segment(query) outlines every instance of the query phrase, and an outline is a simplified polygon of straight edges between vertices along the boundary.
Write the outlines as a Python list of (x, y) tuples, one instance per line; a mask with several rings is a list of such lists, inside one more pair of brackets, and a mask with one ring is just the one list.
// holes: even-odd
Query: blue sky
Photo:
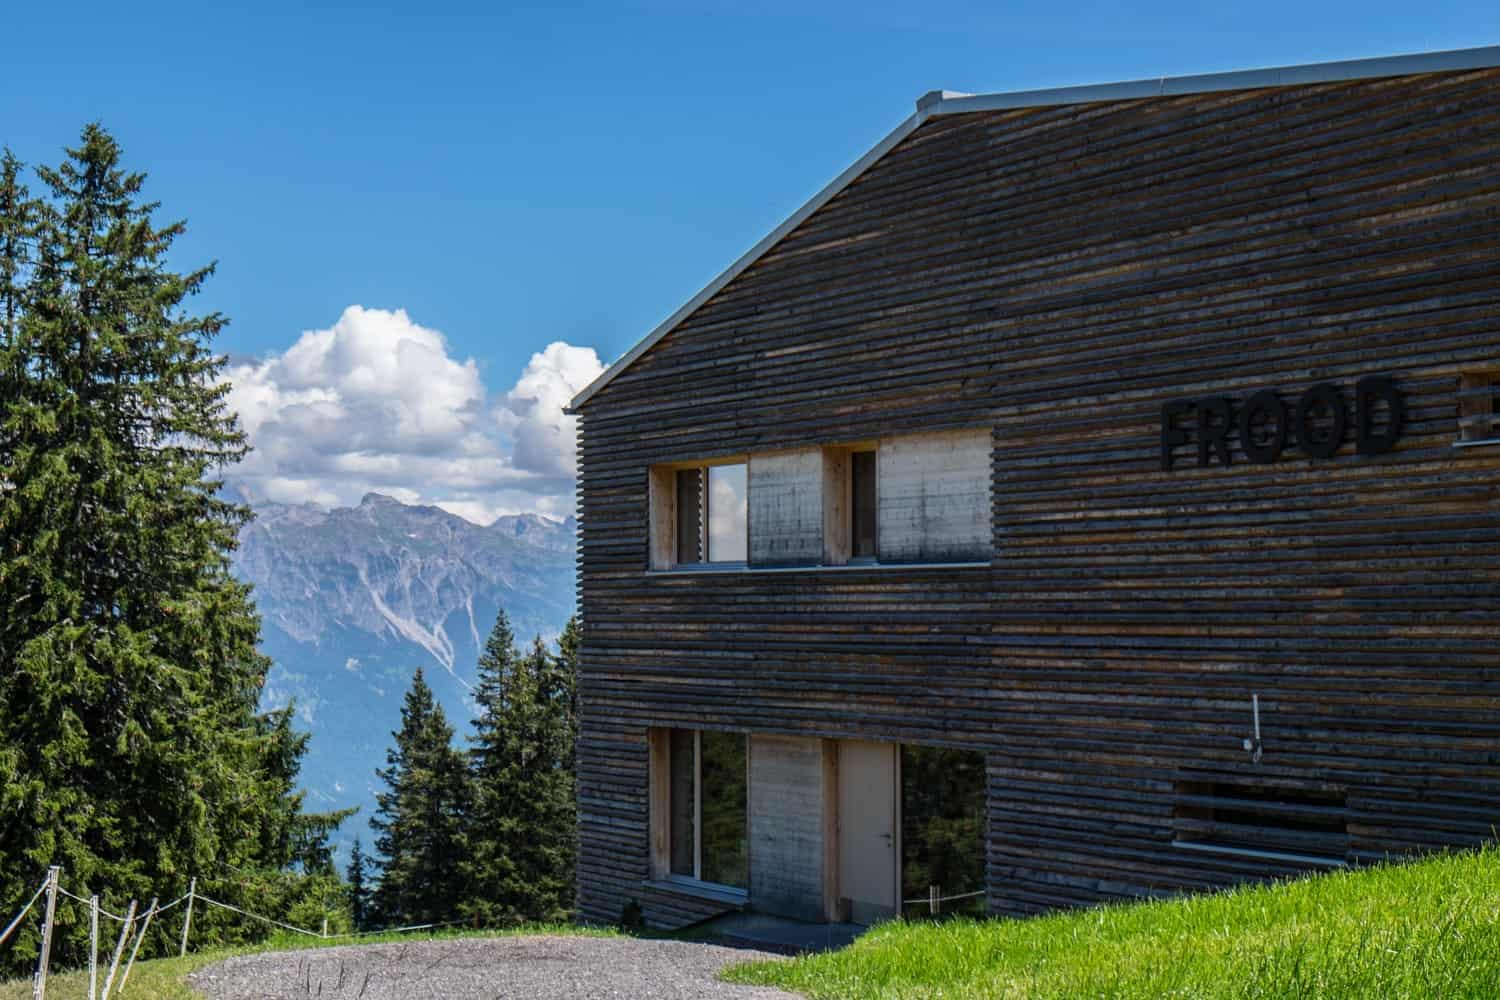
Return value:
[[(476, 414), (466, 433), (498, 418), (498, 459), (508, 457), (527, 414), (496, 415), (535, 354), (556, 341), (595, 349), (608, 364), (910, 112), (915, 97), (937, 87), (982, 93), (1500, 43), (1500, 5), (1492, 3), (1160, 4), (1135, 8), (1085, 3), (966, 4), (657, 2), (521, 7), (461, 2), (295, 4), (267, 0), (232, 11), (200, 3), (140, 3), (18, 4), (6, 12), (5, 82), (0, 101), (0, 140), (25, 160), (53, 160), (86, 120), (99, 119), (115, 133), (169, 216), (189, 219), (179, 261), (219, 260), (220, 270), (203, 300), (233, 318), (221, 347), (237, 355), (278, 358), (306, 331), (333, 329), (348, 306), (404, 312), (461, 369), (471, 359), (481, 395), (461, 386), (452, 397)], [(464, 510), (477, 517), (533, 503), (567, 478), (559, 466), (552, 477), (470, 478)], [(445, 499), (437, 493), (391, 481), (400, 496)], [(308, 490), (308, 498), (347, 499), (347, 489)], [(363, 344), (377, 350), (384, 332), (363, 330)], [(368, 468), (349, 482), (383, 484)], [(304, 479), (338, 475), (313, 463)]]

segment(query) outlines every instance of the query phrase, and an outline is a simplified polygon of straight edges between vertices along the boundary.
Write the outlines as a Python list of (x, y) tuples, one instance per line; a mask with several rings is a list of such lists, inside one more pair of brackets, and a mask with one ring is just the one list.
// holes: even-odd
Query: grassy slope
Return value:
[(1293, 881), (1171, 901), (1105, 907), (1024, 920), (960, 921), (936, 925), (895, 923), (878, 928), (844, 951), (786, 961), (749, 963), (728, 970), (729, 981), (779, 986), (820, 998), (1049, 998), (1102, 997), (1137, 998), (1406, 997), (1500, 998), (1500, 848), (1482, 852)]
[[(293, 935), (279, 936), (255, 946), (233, 949), (223, 949), (191, 954), (183, 958), (167, 958), (137, 963), (131, 972), (124, 996), (128, 1000), (201, 1000), (201, 995), (187, 985), (186, 977), (194, 971), (235, 955), (329, 947), (355, 943), (366, 944), (420, 939), (486, 937), (541, 934), (607, 935), (615, 932), (567, 925), (527, 925), (504, 931), (468, 931), (446, 932), (431, 935), (403, 934), (372, 935), (353, 941), (347, 938), (324, 941)], [(88, 977), (86, 970), (50, 975), (47, 990), (49, 1000), (73, 1000), (87, 997)], [(31, 982), (27, 979), (0, 983), (0, 1000), (31, 1000)], [(106, 968), (98, 973), (101, 990), (106, 974)]]

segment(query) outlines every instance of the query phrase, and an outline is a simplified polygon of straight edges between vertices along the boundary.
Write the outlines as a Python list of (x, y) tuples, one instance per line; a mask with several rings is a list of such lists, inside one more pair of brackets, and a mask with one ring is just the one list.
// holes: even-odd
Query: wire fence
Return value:
[[(62, 867), (50, 867), (43, 883), (0, 933), (0, 947), (4, 945), (41, 903), (43, 910), (36, 969), (32, 979), (32, 1000), (45, 1000), (53, 932), (57, 925), (57, 905), (64, 900), (87, 907), (90, 927), (88, 1000), (106, 1000), (123, 995), (142, 943), (153, 922), (175, 907), (184, 906), (178, 956), (187, 955), (195, 905), (220, 909), (284, 931), (324, 941), (351, 940), (377, 935), (421, 931), (464, 925), (469, 921), (455, 920), (358, 931), (328, 933), (326, 922), (321, 930), (306, 929), (199, 893), (197, 877), (190, 880), (188, 892), (162, 905), (156, 897), (139, 913), (137, 900), (130, 899), (126, 914), (116, 914), (99, 905), (99, 895), (84, 895), (66, 888), (61, 881)], [(116, 922), (121, 928), (112, 946), (99, 929), (99, 917)], [(98, 981), (101, 968), (101, 943), (105, 948), (105, 976), (102, 989)]]
[(927, 896), (913, 899), (905, 899), (901, 901), (903, 906), (912, 906), (926, 904), (931, 915), (937, 915), (941, 913), (943, 903), (976, 898), (985, 896), (988, 891), (983, 889), (975, 891), (945, 896), (941, 895), (941, 887), (937, 885), (931, 885)]
[[(124, 915), (114, 913), (99, 905), (98, 894), (85, 896), (65, 888), (61, 882), (62, 867), (50, 867), (43, 883), (0, 933), (0, 946), (4, 946), (40, 902), (44, 908), (36, 970), (33, 976), (33, 1000), (45, 1000), (53, 930), (56, 925), (56, 908), (60, 898), (89, 907), (90, 929), (88, 1000), (106, 1000), (123, 995), (142, 943), (154, 920), (179, 905), (185, 905), (179, 947), (179, 957), (187, 954), (195, 904), (224, 910), (284, 931), (324, 941), (350, 940), (379, 935), (430, 930), (467, 924), (468, 920), (454, 920), (358, 931), (328, 933), (327, 926), (317, 931), (297, 926), (197, 892), (198, 878), (191, 878), (188, 892), (162, 905), (153, 897), (143, 912), (138, 912), (138, 900), (131, 899)], [(101, 936), (98, 921), (101, 916), (122, 925), (110, 956), (102, 991), (98, 984)], [(934, 916), (942, 911), (942, 904), (984, 896), (986, 890), (943, 896), (938, 885), (932, 885), (927, 896), (902, 901), (902, 906), (927, 904)], [(129, 957), (120, 965), (128, 945)]]

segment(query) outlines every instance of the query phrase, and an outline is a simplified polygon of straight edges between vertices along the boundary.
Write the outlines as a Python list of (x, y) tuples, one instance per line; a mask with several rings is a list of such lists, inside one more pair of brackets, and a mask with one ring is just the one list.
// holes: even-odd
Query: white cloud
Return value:
[(603, 370), (594, 350), (557, 341), (533, 356), (513, 387), (491, 405), (476, 360), (452, 357), (443, 334), (415, 323), (404, 310), (369, 309), (350, 305), (330, 328), (307, 331), (285, 352), (227, 367), (224, 377), (232, 383), (229, 406), (238, 412), (254, 451), (228, 475), (261, 498), (288, 503), (353, 504), (366, 492), (382, 492), (407, 502), (432, 503), (483, 524), (504, 513), (534, 511), (561, 516), (571, 512), (575, 461), (575, 420), (562, 414), (562, 405)]

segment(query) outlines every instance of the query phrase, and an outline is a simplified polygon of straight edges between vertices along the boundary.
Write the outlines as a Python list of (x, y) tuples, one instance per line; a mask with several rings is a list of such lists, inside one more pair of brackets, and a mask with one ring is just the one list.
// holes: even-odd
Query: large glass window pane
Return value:
[(708, 471), (708, 562), (743, 562), (747, 560), (748, 548), (748, 531), (747, 465), (743, 464), (712, 466)]
[[(902, 899), (920, 901), (904, 908), (908, 917), (927, 914), (930, 887), (936, 885), (943, 897), (966, 895), (985, 889), (985, 817), (986, 777), (985, 758), (982, 752), (902, 744), (901, 750), (902, 818)], [(982, 915), (986, 909), (983, 895), (941, 903), (941, 913)]]
[(676, 476), (677, 548), (676, 562), (680, 564), (695, 564), (703, 561), (702, 540), (702, 522), (703, 470), (696, 468), (677, 471)]
[(670, 760), (670, 834), (671, 873), (696, 878), (695, 850), (696, 824), (695, 777), (696, 768), (695, 733), (690, 730), (673, 729), (671, 733), (669, 754)]
[(704, 881), (743, 888), (748, 886), (747, 846), (746, 737), (742, 734), (703, 732), (701, 736), (702, 768), (702, 877)]

